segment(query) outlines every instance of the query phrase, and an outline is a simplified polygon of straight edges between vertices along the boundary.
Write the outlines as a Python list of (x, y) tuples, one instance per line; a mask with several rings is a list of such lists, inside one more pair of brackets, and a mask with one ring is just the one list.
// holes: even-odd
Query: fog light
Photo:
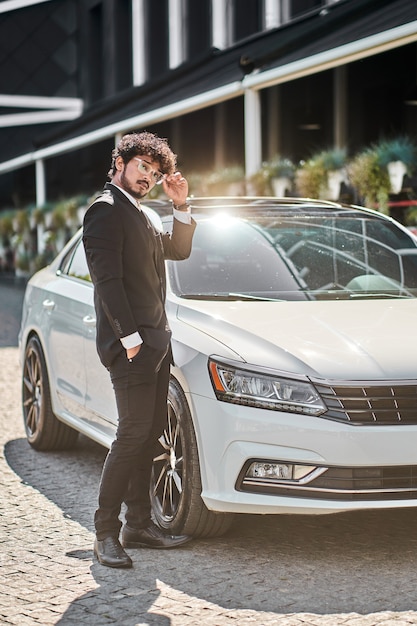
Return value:
[(292, 475), (291, 466), (282, 464), (260, 463), (252, 463), (246, 475), (250, 477), (263, 478), (278, 478), (291, 479)]
[(250, 465), (246, 473), (246, 478), (266, 479), (290, 481), (299, 481), (315, 470), (317, 466), (308, 466), (277, 462), (268, 462), (258, 461), (250, 464)]

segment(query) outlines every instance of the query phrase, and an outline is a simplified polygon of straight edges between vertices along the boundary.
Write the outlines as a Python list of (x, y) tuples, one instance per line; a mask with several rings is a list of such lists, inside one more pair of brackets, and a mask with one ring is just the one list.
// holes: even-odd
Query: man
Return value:
[[(110, 373), (118, 409), (118, 426), (116, 436), (105, 461), (101, 478), (95, 522), (96, 536), (94, 550), (99, 562), (110, 567), (132, 567), (132, 561), (124, 549), (137, 547), (170, 548), (184, 544), (190, 537), (166, 535), (151, 521), (149, 487), (152, 464), (158, 439), (162, 432), (167, 410), (167, 396), (171, 358), (170, 335), (164, 306), (166, 285), (164, 259), (180, 260), (189, 257), (195, 225), (187, 203), (188, 183), (180, 172), (176, 172), (176, 157), (165, 140), (147, 132), (124, 135), (112, 153), (112, 164), (103, 193), (92, 203), (85, 215), (83, 240), (94, 289), (97, 320), (97, 349), (101, 361)], [(162, 183), (164, 191), (173, 204), (174, 219), (172, 233), (163, 234), (155, 228), (140, 205), (140, 201), (158, 183)], [(119, 535), (122, 524), (119, 517), (123, 501), (126, 505), (125, 522), (120, 543)]]

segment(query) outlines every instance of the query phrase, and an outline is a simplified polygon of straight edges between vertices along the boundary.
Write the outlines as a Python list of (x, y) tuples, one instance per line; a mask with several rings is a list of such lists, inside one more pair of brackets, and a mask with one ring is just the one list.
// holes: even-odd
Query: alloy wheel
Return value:
[(38, 356), (35, 350), (29, 349), (26, 355), (23, 374), (23, 406), (26, 430), (29, 436), (33, 436), (38, 429), (39, 424), (43, 398), (43, 377), (41, 364)]
[(172, 404), (168, 402), (168, 411), (166, 427), (163, 433), (159, 439), (159, 442), (163, 450), (161, 454), (154, 458), (153, 475), (153, 498), (156, 502), (159, 510), (159, 514), (168, 522), (174, 518), (179, 506), (182, 494), (183, 460), (182, 441), (179, 422)]

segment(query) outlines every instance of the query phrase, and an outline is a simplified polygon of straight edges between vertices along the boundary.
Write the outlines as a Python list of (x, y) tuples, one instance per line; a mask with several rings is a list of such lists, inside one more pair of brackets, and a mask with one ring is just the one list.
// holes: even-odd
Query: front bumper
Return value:
[[(202, 482), (202, 498), (209, 509), (216, 511), (242, 513), (263, 513), (310, 514), (339, 512), (348, 510), (411, 507), (417, 506), (417, 456), (415, 450), (417, 426), (408, 424), (360, 426), (312, 417), (229, 404), (199, 395), (188, 396), (193, 415), (199, 451)], [(277, 462), (318, 467), (328, 471), (319, 472), (316, 481), (298, 483), (263, 479), (245, 480), (245, 472), (252, 461)]]

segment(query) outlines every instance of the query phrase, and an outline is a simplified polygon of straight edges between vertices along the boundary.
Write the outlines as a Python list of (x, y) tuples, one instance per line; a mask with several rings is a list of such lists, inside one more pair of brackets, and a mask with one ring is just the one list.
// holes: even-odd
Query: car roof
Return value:
[[(296, 206), (311, 205), (336, 208), (341, 208), (343, 205), (339, 203), (330, 201), (305, 198), (286, 197), (282, 198), (263, 196), (206, 196), (196, 197), (192, 196), (188, 198), (188, 202), (193, 208), (222, 207), (245, 207), (268, 206)], [(169, 199), (145, 199), (144, 204), (158, 211), (171, 210), (172, 205)]]
[[(260, 209), (277, 210), (290, 210), (296, 212), (302, 210), (327, 211), (332, 212), (336, 211), (341, 212), (365, 213), (389, 220), (390, 218), (377, 211), (360, 206), (340, 203), (326, 200), (294, 197), (288, 197), (282, 198), (262, 196), (217, 196), (195, 197), (191, 196), (188, 200), (193, 214), (203, 213), (209, 214), (218, 208), (239, 214), (248, 214)], [(145, 200), (144, 204), (148, 207), (155, 210), (161, 217), (172, 216), (172, 203), (167, 199), (157, 199), (155, 200)]]

